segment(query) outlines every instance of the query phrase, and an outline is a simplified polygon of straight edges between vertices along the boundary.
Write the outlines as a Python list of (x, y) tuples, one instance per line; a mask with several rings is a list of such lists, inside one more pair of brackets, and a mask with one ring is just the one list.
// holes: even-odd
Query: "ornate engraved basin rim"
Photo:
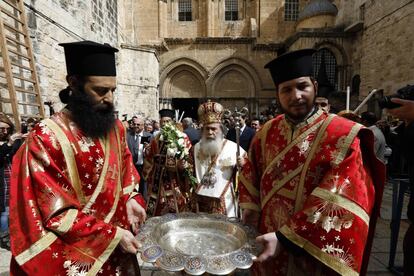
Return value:
[(206, 272), (217, 275), (225, 275), (230, 273), (236, 269), (246, 269), (250, 268), (256, 255), (260, 250), (255, 241), (257, 234), (255, 230), (250, 227), (243, 225), (235, 218), (228, 218), (223, 215), (199, 213), (181, 213), (177, 214), (167, 214), (163, 216), (150, 218), (140, 230), (137, 237), (142, 246), (139, 252), (143, 261), (153, 263), (161, 269), (170, 272), (179, 271), (183, 270), (190, 275), (200, 275)]

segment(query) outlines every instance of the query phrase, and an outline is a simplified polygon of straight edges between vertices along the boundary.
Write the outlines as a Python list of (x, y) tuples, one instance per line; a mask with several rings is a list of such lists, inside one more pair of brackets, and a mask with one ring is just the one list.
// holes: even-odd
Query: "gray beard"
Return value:
[(205, 155), (210, 156), (214, 156), (220, 153), (221, 147), (224, 139), (222, 136), (218, 136), (214, 139), (208, 139), (204, 137), (201, 138), (200, 145), (201, 152)]

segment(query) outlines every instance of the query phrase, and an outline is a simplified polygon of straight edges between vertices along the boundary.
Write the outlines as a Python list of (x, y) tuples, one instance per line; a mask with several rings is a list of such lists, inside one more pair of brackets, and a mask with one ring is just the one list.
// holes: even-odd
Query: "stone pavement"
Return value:
[[(376, 232), (372, 249), (372, 252), (368, 269), (368, 276), (377, 276), (394, 275), (387, 269), (390, 249), (390, 227), (392, 192), (392, 188), (390, 184), (387, 184), (385, 190), (381, 210), (381, 215), (376, 228)], [(399, 238), (395, 263), (396, 266), (402, 266), (403, 261), (402, 242), (405, 232), (408, 227), (408, 222), (403, 215), (401, 222)], [(9, 275), (10, 252), (0, 248), (0, 276)], [(157, 276), (172, 275), (167, 273), (155, 270), (146, 264), (142, 265), (141, 264), (142, 270), (141, 276)], [(404, 201), (403, 214), (405, 214), (408, 201), (408, 196), (406, 196)]]

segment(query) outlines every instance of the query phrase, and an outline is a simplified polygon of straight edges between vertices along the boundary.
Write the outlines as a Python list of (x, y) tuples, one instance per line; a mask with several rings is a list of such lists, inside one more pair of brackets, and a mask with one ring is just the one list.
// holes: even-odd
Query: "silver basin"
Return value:
[(225, 216), (220, 215), (216, 215), (188, 213), (182, 213), (178, 214), (169, 214), (159, 217), (150, 218), (141, 229), (136, 238), (143, 244), (140, 250), (141, 258), (146, 262), (153, 263), (161, 269), (170, 272), (183, 270), (190, 275), (200, 275), (206, 272), (218, 275), (225, 275), (230, 273), (236, 269), (246, 269), (250, 268), (253, 262), (254, 255), (258, 254), (258, 249), (255, 242), (255, 238), (257, 234), (254, 230), (241, 224), (236, 219), (230, 219)]

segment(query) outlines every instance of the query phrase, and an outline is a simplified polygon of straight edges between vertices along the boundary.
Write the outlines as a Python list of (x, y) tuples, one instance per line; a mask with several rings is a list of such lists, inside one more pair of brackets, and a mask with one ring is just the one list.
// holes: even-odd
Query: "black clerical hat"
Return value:
[(97, 76), (116, 76), (115, 56), (115, 52), (118, 52), (118, 49), (111, 47), (108, 43), (102, 44), (91, 41), (79, 41), (81, 42), (65, 43), (58, 44), (64, 48), (67, 71), (68, 75)]
[(313, 49), (303, 49), (283, 54), (265, 65), (264, 69), (265, 68), (269, 69), (273, 80), (276, 86), (281, 83), (287, 81), (297, 78), (307, 76), (313, 76), (312, 55), (317, 51)]
[(170, 117), (172, 119), (176, 118), (175, 117), (175, 111), (170, 109), (161, 109), (159, 112), (159, 114), (161, 118), (164, 117)]

